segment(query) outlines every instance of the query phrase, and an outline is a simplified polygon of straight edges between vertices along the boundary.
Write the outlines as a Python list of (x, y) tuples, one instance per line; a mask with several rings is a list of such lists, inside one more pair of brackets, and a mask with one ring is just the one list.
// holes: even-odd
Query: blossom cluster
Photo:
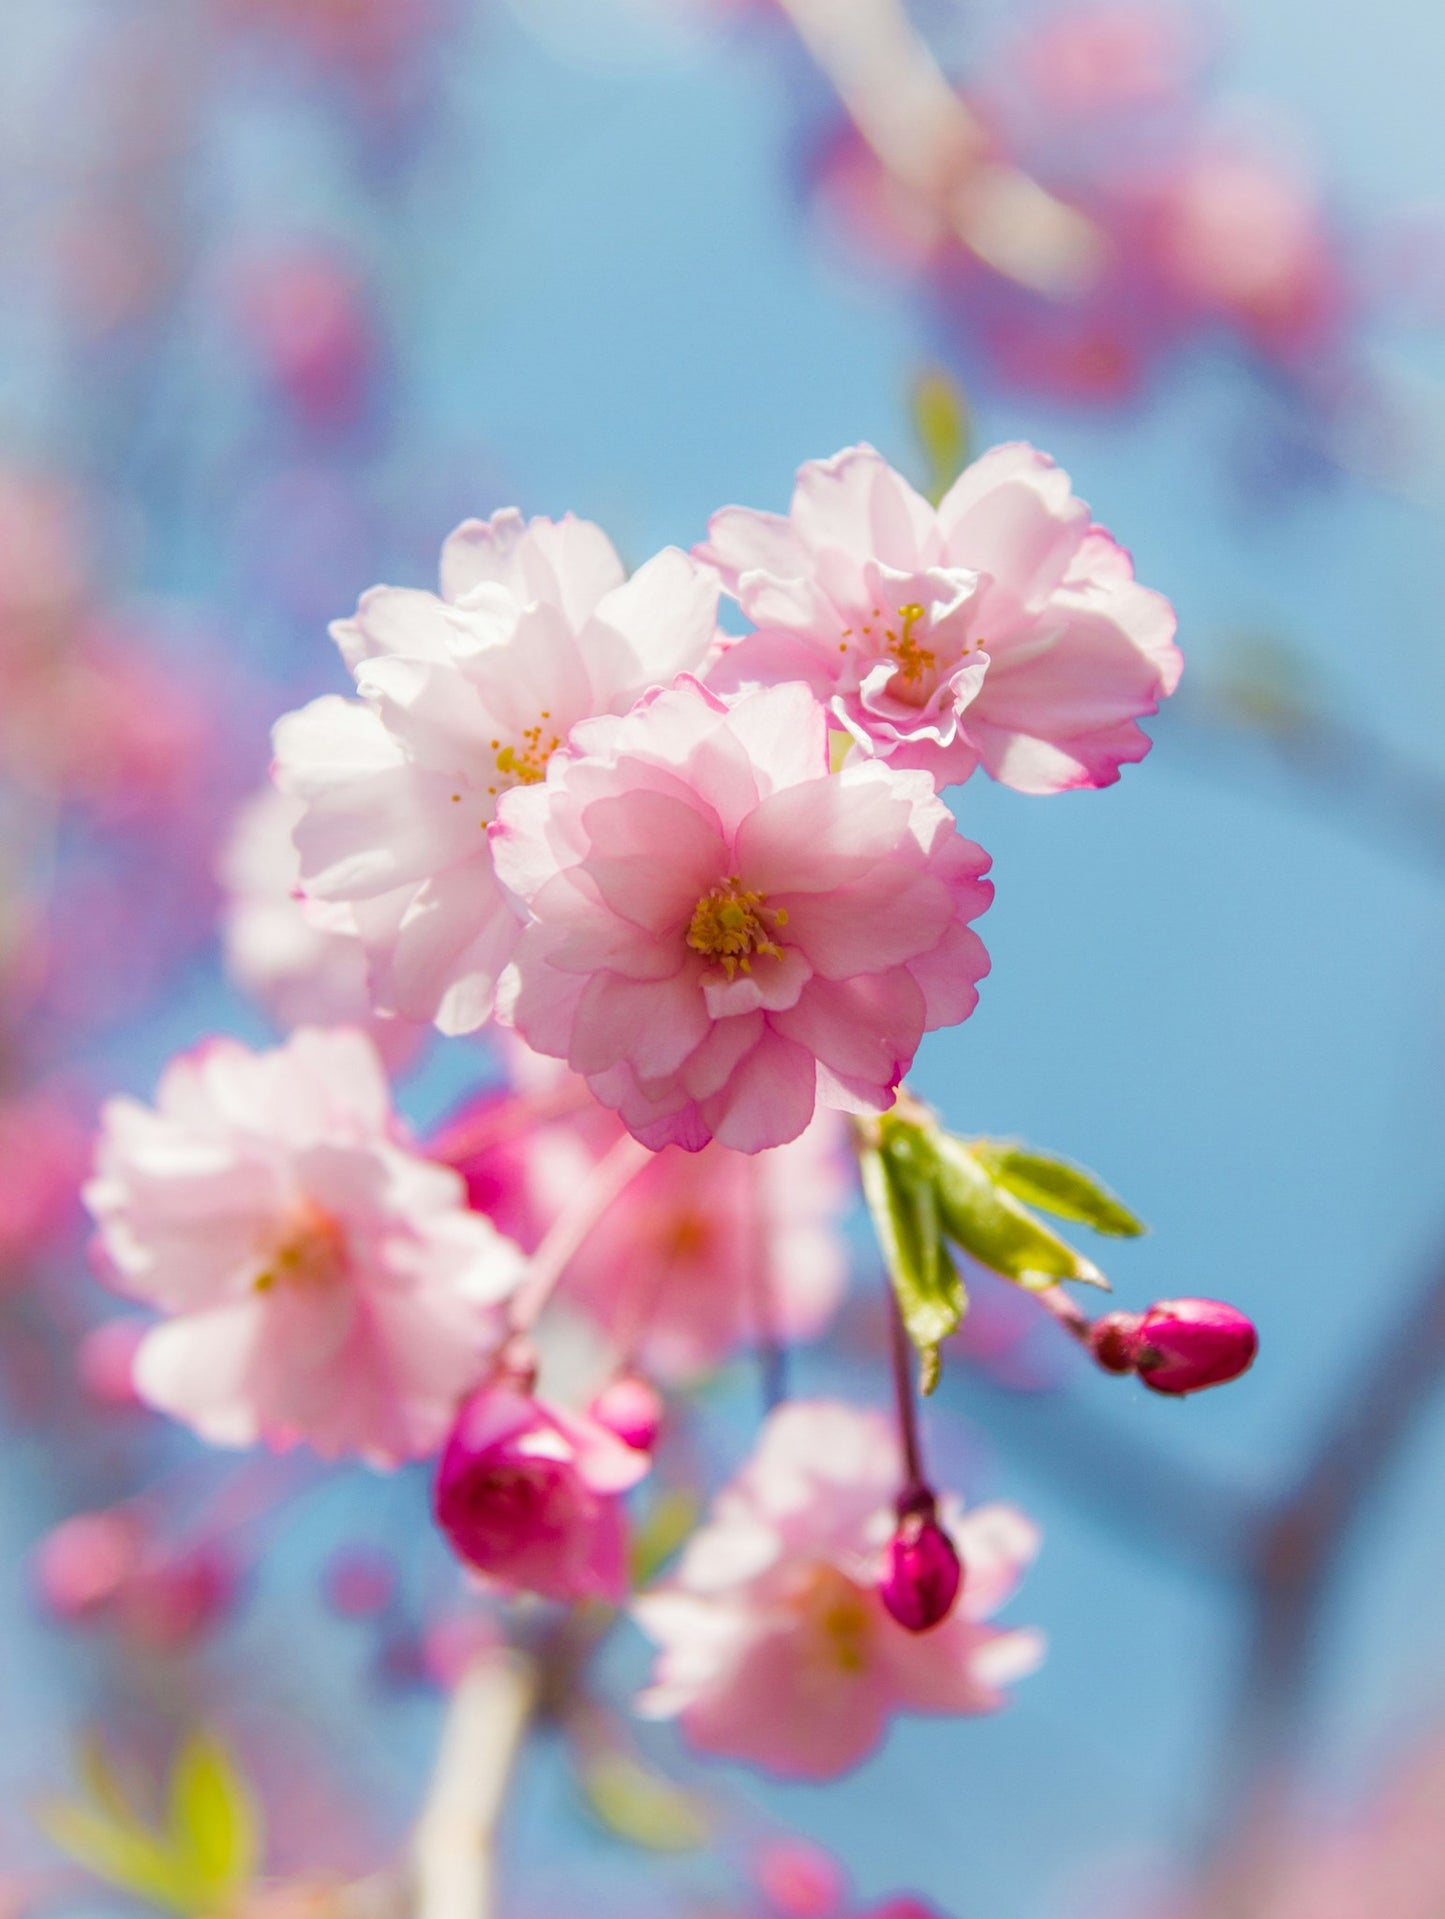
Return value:
[[(979, 770), (1030, 795), (1107, 785), (1149, 749), (1141, 724), (1178, 681), (1173, 615), (1044, 455), (1019, 444), (987, 452), (933, 506), (867, 445), (803, 467), (787, 515), (726, 507), (691, 553), (666, 549), (629, 575), (600, 527), (503, 513), (459, 527), (443, 547), (439, 592), (378, 586), (331, 630), (354, 690), (317, 699), (275, 726), (274, 788), (245, 808), (221, 862), (230, 966), (291, 1035), (269, 1052), (218, 1039), (171, 1063), (151, 1104), (110, 1102), (86, 1196), (109, 1283), (161, 1315), (123, 1357), (135, 1395), (223, 1447), (296, 1447), (387, 1467), (434, 1455), (437, 1529), (486, 1592), (623, 1608), (634, 1588), (633, 1512), (696, 1383), (748, 1347), (769, 1355), (824, 1331), (844, 1292), (848, 1146), (873, 1152), (924, 1034), (968, 1018), (989, 960), (975, 926), (992, 899), (987, 855), (961, 832), (942, 793)], [(643, 1711), (677, 1719), (696, 1744), (791, 1775), (826, 1777), (870, 1752), (894, 1711), (984, 1713), (1038, 1660), (1038, 1636), (987, 1624), (1036, 1550), (1031, 1524), (1007, 1506), (968, 1510), (928, 1482), (902, 1370), (899, 1421), (834, 1400), (776, 1404), (753, 1453), (664, 1582), (631, 1603), (660, 1652)], [(431, 1029), (452, 1037), (491, 1029), (505, 1082), (479, 1087), (426, 1139), (403, 1131), (388, 1086)], [(98, 1574), (75, 1540), (51, 1550), (50, 1586), (87, 1593)], [(898, 1153), (929, 1136), (912, 1101), (892, 1145), (903, 1204), (924, 1203)], [(1055, 1280), (1095, 1271), (1025, 1215), (1050, 1259)], [(943, 1225), (985, 1264), (994, 1256), (945, 1191)], [(1177, 1360), (1190, 1391), (1226, 1374), (1213, 1349)], [(719, 624), (725, 597), (747, 630)]]

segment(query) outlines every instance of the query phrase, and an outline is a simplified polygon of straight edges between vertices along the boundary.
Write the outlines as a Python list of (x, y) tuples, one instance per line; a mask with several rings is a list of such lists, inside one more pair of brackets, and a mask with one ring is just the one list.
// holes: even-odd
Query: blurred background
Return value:
[[(220, 958), (235, 809), (265, 780), (271, 719), (344, 678), (324, 630), (375, 580), (430, 586), (445, 533), (502, 505), (600, 520), (629, 561), (696, 540), (724, 502), (784, 509), (796, 465), (865, 438), (926, 484), (962, 410), (973, 449), (1016, 437), (1046, 448), (1178, 611), (1188, 673), (1147, 761), (1109, 791), (1038, 800), (975, 782), (955, 794), (960, 821), (995, 857), (991, 976), (977, 1017), (925, 1047), (914, 1083), (960, 1129), (1019, 1135), (1095, 1166), (1154, 1229), (1110, 1261), (1122, 1305), (1196, 1292), (1234, 1298), (1260, 1323), (1262, 1358), (1237, 1388), (1175, 1405), (1120, 1391), (987, 1297), (935, 1413), (938, 1452), (970, 1494), (1012, 1498), (1042, 1521), (1046, 1548), (1012, 1615), (1047, 1628), (1050, 1659), (998, 1720), (901, 1724), (879, 1757), (837, 1787), (776, 1787), (647, 1735), (651, 1760), (717, 1802), (710, 1848), (628, 1846), (586, 1807), (556, 1743), (529, 1753), (506, 1846), (509, 1912), (736, 1911), (728, 1865), (776, 1827), (829, 1847), (866, 1900), (907, 1885), (959, 1919), (1194, 1913), (1193, 1875), (1280, 1802), (1294, 1862), (1250, 1914), (1433, 1919), (1445, 1895), (1445, 1396), (1433, 1392), (1445, 1331), (1442, 513), (1445, 509), (1445, 13), (1425, 0), (1241, 0), (1181, 8), (1145, 0), (713, 0), (6, 0), (0, 24), (0, 1292), (0, 1910), (115, 1909), (36, 1830), (34, 1802), (72, 1785), (87, 1727), (158, 1759), (197, 1717), (223, 1725), (265, 1809), (274, 1870), (360, 1875), (382, 1862), (414, 1817), (438, 1732), (451, 1575), (428, 1530), (425, 1479), (221, 1459), (127, 1403), (123, 1335), (105, 1335), (76, 1198), (100, 1096), (149, 1090), (168, 1055), (217, 1029), (260, 1041), (274, 1029)], [(153, 1545), (120, 1605), (89, 1591), (107, 1540), (38, 1580), (36, 1551), (62, 1519), (119, 1506)], [(400, 1103), (425, 1128), (484, 1070), (469, 1040), (414, 1058)], [(843, 1336), (798, 1365), (802, 1385), (882, 1392)], [(725, 1377), (707, 1403), (720, 1455), (741, 1450), (754, 1395)], [(982, 163), (1005, 198), (957, 218), (948, 183)], [(641, 1643), (621, 1634), (607, 1665), (619, 1690), (644, 1671)]]

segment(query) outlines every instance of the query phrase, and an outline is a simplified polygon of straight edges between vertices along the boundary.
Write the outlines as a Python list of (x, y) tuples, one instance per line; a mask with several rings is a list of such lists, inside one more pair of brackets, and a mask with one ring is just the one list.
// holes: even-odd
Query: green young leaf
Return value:
[(882, 1148), (864, 1151), (861, 1160), (863, 1186), (906, 1331), (920, 1356), (920, 1384), (925, 1394), (934, 1390), (939, 1374), (939, 1343), (958, 1327), (967, 1306), (967, 1295), (945, 1244), (936, 1190), (936, 1167), (929, 1139), (913, 1122), (894, 1122), (882, 1130)]
[(634, 1535), (632, 1551), (632, 1584), (639, 1587), (647, 1585), (684, 1542), (696, 1525), (699, 1517), (699, 1503), (695, 1494), (681, 1487), (662, 1491), (652, 1502)]
[(950, 1135), (939, 1133), (931, 1140), (937, 1162), (937, 1193), (943, 1229), (955, 1243), (983, 1265), (1030, 1290), (1044, 1290), (1064, 1279), (1108, 1286), (1095, 1265), (1035, 1217), (996, 1180), (966, 1143)]
[(190, 1861), (197, 1880), (212, 1889), (218, 1904), (252, 1881), (258, 1867), (259, 1841), (257, 1813), (244, 1781), (224, 1745), (212, 1734), (197, 1732), (188, 1739), (175, 1760), (170, 1781), (170, 1838), (177, 1855)]
[(653, 1851), (672, 1852), (691, 1850), (704, 1844), (709, 1836), (707, 1822), (698, 1800), (626, 1754), (614, 1749), (601, 1752), (588, 1763), (582, 1777), (584, 1792), (594, 1815), (612, 1832), (631, 1843)]
[(1057, 1216), (1087, 1224), (1103, 1235), (1133, 1238), (1147, 1232), (1147, 1227), (1095, 1176), (1072, 1162), (1022, 1146), (1017, 1142), (984, 1139), (970, 1142), (973, 1155), (996, 1182), (1020, 1199)]
[(914, 432), (927, 465), (926, 493), (935, 506), (940, 502), (965, 464), (968, 456), (969, 427), (967, 406), (962, 392), (951, 376), (942, 369), (932, 368), (919, 373), (910, 390), (910, 410)]
[(185, 1861), (179, 1860), (168, 1845), (131, 1814), (119, 1819), (72, 1801), (58, 1799), (42, 1803), (35, 1812), (36, 1821), (43, 1833), (60, 1851), (103, 1882), (146, 1903), (184, 1915), (200, 1914), (206, 1901)]
[(78, 1755), (78, 1771), (91, 1803), (56, 1799), (37, 1808), (37, 1823), (55, 1846), (102, 1881), (146, 1903), (189, 1919), (204, 1919), (233, 1902), (255, 1875), (258, 1848), (256, 1817), (245, 1785), (225, 1750), (214, 1737), (196, 1733), (182, 1747), (171, 1772), (169, 1816), (165, 1832), (154, 1831), (132, 1808), (119, 1773), (96, 1738), (84, 1741)]

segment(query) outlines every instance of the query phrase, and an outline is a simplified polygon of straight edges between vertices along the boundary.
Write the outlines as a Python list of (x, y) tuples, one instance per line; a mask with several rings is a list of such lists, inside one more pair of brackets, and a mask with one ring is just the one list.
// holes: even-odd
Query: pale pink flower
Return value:
[[(560, 1296), (606, 1330), (616, 1352), (666, 1381), (685, 1381), (720, 1363), (736, 1350), (770, 1338), (789, 1344), (817, 1338), (833, 1315), (845, 1290), (848, 1262), (841, 1222), (851, 1195), (845, 1122), (824, 1108), (796, 1141), (766, 1152), (747, 1155), (715, 1143), (694, 1154), (662, 1147), (596, 1222), (564, 1271)], [(599, 1160), (626, 1132), (619, 1118), (595, 1102), (583, 1082), (556, 1063), (533, 1060), (518, 1092), (483, 1095), (429, 1144), (429, 1150), (464, 1174), (473, 1204), (530, 1251), (566, 1208)], [(546, 1087), (534, 1069), (539, 1063), (552, 1070)]]
[(830, 1402), (795, 1402), (770, 1415), (751, 1460), (716, 1500), (712, 1517), (687, 1546), (675, 1578), (634, 1602), (634, 1615), (662, 1650), (641, 1709), (651, 1717), (677, 1718), (694, 1745), (787, 1776), (822, 1779), (844, 1772), (874, 1750), (894, 1713), (969, 1714), (994, 1710), (1005, 1703), (1001, 1687), (1034, 1669), (1042, 1652), (1037, 1634), (983, 1624), (1007, 1598), (1037, 1549), (1036, 1529), (1014, 1508), (993, 1504), (963, 1516), (946, 1506), (941, 1513), (965, 1567), (962, 1595), (948, 1619), (925, 1634), (911, 1633), (889, 1615), (877, 1588), (893, 1529), (902, 1462), (892, 1426), (881, 1415)]
[(1176, 685), (1181, 666), (1170, 603), (1135, 582), (1130, 559), (1072, 494), (1067, 474), (1029, 446), (994, 447), (963, 472), (935, 511), (871, 446), (858, 446), (800, 469), (788, 517), (732, 506), (715, 515), (697, 556), (713, 565), (758, 630), (731, 647), (711, 678), (721, 688), (802, 678), (866, 753), (930, 772), (940, 784), (966, 779), (978, 764), (1005, 783), (1033, 793), (1110, 784), (1124, 763), (1141, 759), (1151, 743), (1138, 725)]
[(649, 1471), (650, 1458), (587, 1416), (539, 1400), (505, 1379), (482, 1389), (464, 1407), (442, 1453), (433, 1499), (437, 1522), (460, 1557), (477, 1572), (506, 1589), (532, 1592), (564, 1602), (600, 1598), (621, 1602), (627, 1591), (627, 1526), (621, 1496)]
[(36, 1549), (33, 1578), (41, 1605), (52, 1618), (75, 1624), (111, 1626), (133, 1644), (170, 1652), (198, 1641), (221, 1623), (231, 1608), (239, 1586), (239, 1566), (220, 1542), (203, 1540), (187, 1545), (168, 1544), (138, 1507), (115, 1507), (74, 1515), (49, 1531)]
[(275, 731), (277, 784), (305, 805), (296, 833), (305, 894), (345, 909), (371, 956), (373, 992), (380, 1010), (435, 1023), (451, 1034), (484, 1024), (517, 940), (517, 913), (494, 872), (487, 830), (506, 791), (538, 782), (576, 721), (598, 714), (626, 711), (646, 689), (704, 664), (717, 643), (715, 584), (688, 556), (669, 548), (625, 580), (618, 556), (599, 527), (569, 517), (558, 523), (506, 511), (459, 527), (442, 550), (441, 593), (379, 587), (364, 595), (355, 617), (331, 629), (362, 698), (323, 697), (280, 721)]
[(422, 1030), (414, 1022), (373, 1016), (366, 954), (346, 910), (303, 901), (299, 888), (299, 860), (292, 834), (304, 808), (269, 785), (251, 796), (237, 813), (218, 862), (218, 876), (226, 896), (221, 922), (223, 953), (228, 975), (264, 1007), (282, 1031), (304, 1024), (365, 1026), (389, 1065), (396, 1068), (415, 1052)]
[(826, 715), (804, 685), (783, 685), (724, 701), (686, 678), (619, 718), (580, 726), (542, 784), (510, 794), (494, 837), (498, 872), (534, 915), (523, 934), (509, 1016), (534, 1049), (566, 1060), (646, 1145), (699, 1149), (712, 1140), (751, 1153), (801, 1135), (819, 1102), (853, 1112), (885, 1111), (926, 1030), (962, 1020), (973, 1010), (988, 955), (967, 923), (990, 904), (986, 855), (962, 837), (927, 777), (868, 761), (829, 775)]
[(275, 1052), (255, 1053), (231, 1041), (216, 1041), (174, 1061), (161, 1079), (154, 1108), (120, 1098), (105, 1107), (94, 1176), (85, 1191), (112, 1284), (168, 1316), (143, 1341), (134, 1364), (137, 1389), (144, 1401), (186, 1422), (212, 1443), (227, 1446), (308, 1444), (326, 1457), (353, 1452), (382, 1465), (425, 1454), (441, 1442), (460, 1399), (484, 1371), (500, 1335), (496, 1306), (521, 1278), (522, 1257), (487, 1221), (467, 1211), (460, 1179), (398, 1143), (381, 1062), (363, 1034), (303, 1028)]

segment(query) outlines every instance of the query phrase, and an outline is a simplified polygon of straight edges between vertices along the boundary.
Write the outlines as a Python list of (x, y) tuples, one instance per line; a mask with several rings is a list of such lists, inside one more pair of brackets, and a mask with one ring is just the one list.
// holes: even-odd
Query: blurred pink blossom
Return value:
[(382, 1465), (425, 1454), (441, 1442), (459, 1398), (479, 1377), (499, 1335), (496, 1307), (521, 1277), (521, 1255), (484, 1220), (466, 1209), (460, 1179), (398, 1143), (384, 1074), (372, 1045), (356, 1031), (303, 1029), (276, 1051), (258, 1054), (220, 1039), (172, 1062), (161, 1079), (154, 1108), (125, 1098), (108, 1102), (86, 1202), (96, 1219), (108, 1277), (118, 1290), (158, 1307), (168, 1318), (146, 1336), (135, 1361), (137, 1388), (146, 1402), (183, 1420), (217, 1445), (287, 1447), (302, 1440), (326, 1456), (352, 1452)]
[[(602, 1215), (566, 1267), (561, 1295), (606, 1330), (618, 1358), (672, 1382), (716, 1366), (739, 1347), (774, 1339), (789, 1344), (818, 1337), (842, 1298), (848, 1266), (841, 1222), (852, 1192), (845, 1127), (841, 1116), (823, 1109), (796, 1142), (752, 1156), (714, 1143), (696, 1154), (664, 1146)], [(554, 1062), (531, 1058), (516, 1092), (483, 1094), (428, 1143), (430, 1150), (465, 1176), (473, 1204), (530, 1251), (625, 1129), (615, 1114), (595, 1102), (583, 1081)]]
[(712, 1517), (685, 1549), (676, 1577), (634, 1602), (635, 1616), (660, 1649), (652, 1685), (640, 1705), (650, 1717), (677, 1718), (694, 1745), (788, 1776), (824, 1779), (845, 1772), (876, 1748), (894, 1712), (985, 1713), (1004, 1704), (1002, 1686), (1034, 1669), (1042, 1651), (1037, 1634), (982, 1624), (1007, 1598), (1038, 1547), (1034, 1527), (1015, 1509), (998, 1505), (943, 1515), (965, 1566), (964, 1593), (949, 1619), (926, 1634), (911, 1633), (890, 1616), (877, 1590), (884, 1550), (893, 1531), (901, 1465), (895, 1434), (884, 1417), (835, 1403), (790, 1403), (769, 1416), (751, 1460), (715, 1501)]
[(268, 786), (250, 797), (237, 814), (221, 853), (218, 874), (226, 897), (222, 920), (223, 951), (230, 977), (255, 996), (284, 1031), (302, 1024), (364, 1026), (389, 1066), (396, 1069), (413, 1055), (423, 1032), (414, 1022), (373, 1016), (365, 950), (345, 915), (302, 900), (299, 889), (299, 858), (291, 835), (303, 809), (300, 804)]

